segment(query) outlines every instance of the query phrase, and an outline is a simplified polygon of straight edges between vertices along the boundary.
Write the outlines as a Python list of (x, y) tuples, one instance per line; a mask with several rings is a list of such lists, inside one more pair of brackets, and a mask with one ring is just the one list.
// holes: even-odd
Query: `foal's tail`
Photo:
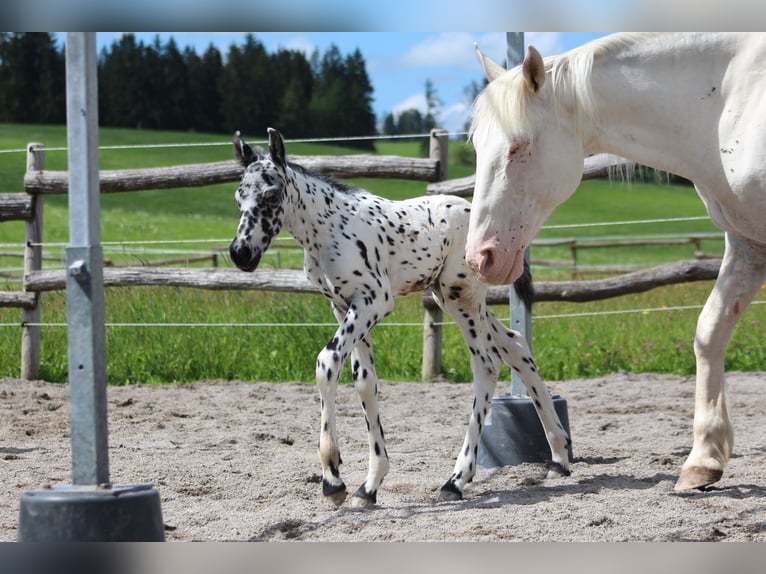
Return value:
[(528, 259), (524, 257), (523, 266), (523, 270), (522, 275), (513, 283), (514, 290), (523, 303), (527, 311), (530, 313), (534, 299), (534, 287)]

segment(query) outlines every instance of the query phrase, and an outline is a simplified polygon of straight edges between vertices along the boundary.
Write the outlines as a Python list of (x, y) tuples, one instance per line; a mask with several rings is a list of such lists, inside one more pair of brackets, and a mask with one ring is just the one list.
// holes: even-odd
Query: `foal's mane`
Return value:
[(292, 170), (303, 175), (317, 180), (330, 186), (335, 191), (343, 193), (352, 194), (358, 192), (360, 189), (352, 185), (341, 182), (331, 177), (322, 175), (310, 170), (299, 164), (289, 161), (288, 160), (287, 166)]
[[(636, 44), (647, 34), (615, 34), (591, 42), (560, 55), (544, 58), (546, 75), (552, 86), (553, 98), (556, 103), (554, 111), (558, 112), (562, 102), (570, 103), (578, 128), (587, 122), (594, 120), (597, 114), (593, 100), (590, 80), (593, 63), (598, 59)], [(529, 120), (528, 103), (534, 95), (527, 87), (522, 75), (522, 66), (517, 66), (488, 84), (475, 100), (473, 116), (469, 138), (481, 130), (488, 131), (499, 123), (509, 137), (524, 136), (534, 139), (535, 135)]]

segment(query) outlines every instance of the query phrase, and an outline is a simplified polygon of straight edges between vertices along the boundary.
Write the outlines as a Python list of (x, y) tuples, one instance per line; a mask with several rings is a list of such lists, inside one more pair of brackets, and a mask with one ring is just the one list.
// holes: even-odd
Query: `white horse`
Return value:
[(680, 472), (675, 490), (703, 488), (719, 480), (732, 451), (733, 432), (726, 406), (723, 357), (735, 325), (766, 279), (766, 58), (766, 34), (628, 34), (610, 36), (545, 61), (531, 46), (522, 65), (507, 72), (476, 49), (489, 84), (476, 100), (471, 135), (477, 154), (476, 184), (466, 250), (467, 263), (488, 283), (511, 283), (522, 271), (522, 254), (553, 209), (572, 195), (581, 179), (584, 157), (596, 153), (612, 153), (692, 180), (714, 223), (726, 232), (726, 247), (718, 279), (698, 321), (694, 343), (697, 368), (693, 447)]

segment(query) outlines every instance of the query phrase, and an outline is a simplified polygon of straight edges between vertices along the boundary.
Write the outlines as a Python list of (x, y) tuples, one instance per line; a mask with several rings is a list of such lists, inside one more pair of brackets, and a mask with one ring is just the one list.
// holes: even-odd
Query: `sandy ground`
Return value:
[[(690, 448), (694, 384), (691, 378), (622, 374), (599, 379), (550, 382), (550, 389), (567, 400), (574, 455), (571, 478), (544, 479), (545, 465), (536, 463), (490, 469), (480, 467), (462, 502), (437, 503), (438, 489), (450, 475), (466, 427), (471, 401), (471, 386), (446, 383), (381, 383), (381, 409), (392, 466), (372, 509), (332, 508), (322, 499), (317, 448), (319, 403), (314, 387), (299, 383), (202, 382), (190, 385), (109, 387), (110, 477), (115, 484), (153, 483), (160, 494), (167, 541), (679, 541), (766, 541), (766, 373), (729, 374), (729, 403), (736, 434), (735, 454), (719, 484), (706, 492), (676, 493), (672, 491), (679, 468)], [(0, 388), (0, 542), (17, 540), (20, 496), (29, 489), (71, 483), (68, 388), (64, 385), (3, 379)], [(338, 394), (339, 432), (344, 463), (341, 470), (349, 490), (354, 491), (366, 474), (367, 453), (364, 423), (353, 389), (344, 385)]]

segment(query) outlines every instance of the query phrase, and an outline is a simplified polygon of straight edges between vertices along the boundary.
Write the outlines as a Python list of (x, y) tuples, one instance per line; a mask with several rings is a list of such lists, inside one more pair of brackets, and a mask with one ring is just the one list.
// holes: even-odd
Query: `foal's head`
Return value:
[(269, 247), (281, 228), (285, 214), (284, 205), (286, 182), (286, 165), (284, 144), (281, 135), (275, 130), (269, 127), (269, 154), (260, 148), (252, 148), (244, 142), (238, 131), (234, 137), (235, 157), (245, 168), (241, 182), (235, 194), (235, 198), (241, 215), (237, 233), (230, 246), (230, 257), (239, 269), (250, 272), (256, 269), (263, 254)]

